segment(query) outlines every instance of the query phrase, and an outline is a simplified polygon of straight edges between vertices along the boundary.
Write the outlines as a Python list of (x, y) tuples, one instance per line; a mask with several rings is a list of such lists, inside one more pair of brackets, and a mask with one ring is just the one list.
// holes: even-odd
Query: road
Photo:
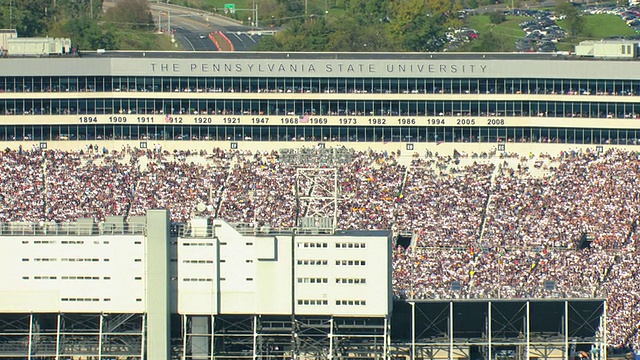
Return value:
[[(224, 33), (234, 45), (235, 50), (240, 51), (244, 51), (251, 50), (257, 43), (262, 35), (253, 31), (250, 27), (242, 25), (240, 22), (224, 17), (210, 14), (204, 11), (156, 1), (149, 1), (149, 5), (155, 22), (161, 21), (160, 27), (164, 29), (168, 28), (169, 12), (171, 15), (171, 28), (175, 31), (174, 35), (176, 40), (180, 43), (185, 50), (194, 51), (218, 51), (214, 43), (208, 38), (208, 34), (215, 31), (220, 31)], [(109, 8), (116, 5), (119, 0), (105, 0), (102, 7), (105, 11)], [(158, 17), (160, 12), (167, 15)]]
[(171, 29), (175, 30), (175, 38), (182, 46), (185, 50), (196, 51), (217, 51), (215, 44), (208, 38), (208, 34), (215, 31), (220, 31), (226, 35), (233, 44), (236, 51), (246, 51), (252, 49), (257, 43), (262, 35), (252, 32), (250, 27), (245, 26), (238, 22), (221, 16), (213, 15), (200, 10), (186, 8), (170, 4), (149, 2), (153, 17), (157, 23), (159, 13), (168, 14), (160, 17), (161, 27), (167, 29), (170, 13)]

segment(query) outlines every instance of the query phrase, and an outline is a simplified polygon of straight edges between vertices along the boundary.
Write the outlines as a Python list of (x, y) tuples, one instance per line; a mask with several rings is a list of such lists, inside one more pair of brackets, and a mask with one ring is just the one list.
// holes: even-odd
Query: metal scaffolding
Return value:
[(221, 315), (215, 316), (183, 315), (184, 345), (182, 359), (195, 360), (268, 359), (349, 359), (353, 358), (384, 359), (388, 358), (389, 336), (389, 321), (385, 318), (356, 318), (317, 316), (261, 315)]
[(144, 342), (145, 316), (141, 314), (105, 314), (45, 313), (13, 314), (5, 313), (0, 315), (0, 359), (22, 359), (33, 360), (50, 359), (54, 360), (81, 359), (144, 359), (145, 353)]
[(297, 219), (297, 225), (300, 232), (311, 231), (315, 230), (318, 233), (333, 233), (337, 223), (338, 207), (338, 194), (339, 190), (338, 181), (338, 172), (336, 168), (298, 168), (296, 175), (296, 197), (299, 213)]
[(444, 300), (413, 300), (395, 303), (391, 351), (396, 357), (412, 359), (476, 359), (527, 360), (531, 358), (546, 359), (569, 359), (583, 352), (589, 354), (591, 360), (603, 360), (606, 353), (606, 299), (524, 299)]

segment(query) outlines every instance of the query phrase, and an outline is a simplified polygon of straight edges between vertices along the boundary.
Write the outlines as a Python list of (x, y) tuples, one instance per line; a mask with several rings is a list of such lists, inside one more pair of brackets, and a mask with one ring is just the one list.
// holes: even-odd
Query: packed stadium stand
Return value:
[[(591, 59), (565, 54), (440, 54), (106, 52), (67, 56), (0, 59), (0, 238), (8, 265), (24, 273), (6, 271), (7, 289), (0, 301), (0, 341), (0, 358), (85, 359), (112, 360), (118, 354), (133, 359), (203, 359), (364, 358), (504, 360), (591, 358), (628, 354), (640, 348), (640, 185), (640, 101), (640, 62), (635, 59)], [(67, 264), (103, 258), (87, 268), (100, 274), (69, 275)], [(88, 338), (75, 337), (73, 324), (85, 324), (83, 316), (92, 319)], [(96, 278), (119, 286), (87, 287), (66, 285)], [(88, 255), (69, 257), (65, 249), (82, 241)], [(120, 274), (130, 267), (135, 274), (114, 282), (104, 271)], [(86, 291), (101, 293), (100, 297), (61, 294)], [(296, 286), (316, 288), (306, 296), (295, 292)], [(157, 238), (150, 236), (167, 225), (171, 229)], [(390, 300), (366, 314), (381, 298)], [(115, 252), (101, 257), (102, 246)], [(297, 269), (308, 273), (294, 279)]]
[[(321, 158), (334, 151), (344, 151), (352, 161), (339, 168), (339, 229), (395, 229), (397, 233), (410, 233), (414, 235), (411, 243), (395, 246), (393, 252), (393, 289), (396, 297), (413, 299), (524, 298), (566, 297), (571, 298), (608, 297), (608, 345), (615, 347), (638, 347), (639, 312), (638, 218), (640, 203), (640, 160), (636, 152), (612, 149), (603, 153), (568, 151), (556, 156), (541, 154), (474, 154), (456, 157), (430, 153), (401, 156), (393, 153), (312, 147), (297, 151)], [(295, 165), (282, 160), (280, 151), (247, 151), (215, 149), (201, 152), (128, 149), (106, 152), (88, 145), (79, 151), (39, 150), (5, 150), (0, 157), (2, 183), (0, 219), (4, 222), (61, 223), (80, 218), (91, 218), (99, 224), (107, 215), (142, 216), (146, 208), (169, 208), (172, 222), (187, 222), (194, 214), (197, 204), (207, 204), (207, 215), (256, 228), (267, 225), (273, 228), (293, 227), (296, 204), (293, 189), (295, 182)], [(582, 241), (586, 235), (592, 236), (586, 245)]]

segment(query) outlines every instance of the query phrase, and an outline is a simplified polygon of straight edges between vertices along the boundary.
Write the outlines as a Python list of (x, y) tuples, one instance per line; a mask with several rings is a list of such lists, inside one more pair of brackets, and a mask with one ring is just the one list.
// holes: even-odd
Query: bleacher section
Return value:
[[(126, 149), (108, 154), (87, 149), (81, 152), (41, 151), (4, 151), (0, 157), (0, 219), (10, 231), (21, 231), (33, 225), (16, 225), (11, 222), (29, 222), (41, 229), (62, 229), (78, 219), (87, 218), (93, 223), (101, 223), (100, 231), (119, 232), (127, 221), (129, 230), (147, 208), (169, 208), (173, 222), (186, 222), (194, 216), (197, 204), (203, 204), (199, 215), (219, 217), (233, 223), (244, 223), (247, 229), (278, 229), (295, 226), (296, 215), (296, 170), (304, 159), (320, 158), (311, 166), (336, 168), (338, 175), (338, 229), (391, 229), (411, 240), (394, 249), (394, 290), (397, 297), (436, 298), (514, 298), (518, 297), (609, 296), (609, 343), (618, 345), (638, 344), (638, 336), (633, 327), (640, 321), (640, 313), (627, 305), (640, 303), (637, 220), (640, 209), (640, 162), (636, 153), (619, 150), (604, 153), (574, 152), (559, 155), (458, 154), (455, 158), (430, 153), (405, 155), (371, 151), (343, 151), (328, 163), (320, 159), (326, 151), (310, 149), (300, 153), (271, 151), (259, 152), (214, 150), (208, 153), (198, 152)], [(590, 246), (579, 246), (587, 232)], [(309, 228), (316, 223), (315, 218), (305, 220)], [(332, 218), (329, 212), (313, 216)]]

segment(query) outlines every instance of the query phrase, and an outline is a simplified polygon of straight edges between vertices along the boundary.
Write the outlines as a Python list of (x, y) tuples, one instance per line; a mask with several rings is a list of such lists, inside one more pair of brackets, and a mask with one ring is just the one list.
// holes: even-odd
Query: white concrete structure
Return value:
[(588, 41), (582, 41), (575, 49), (578, 56), (601, 58), (607, 58), (630, 59), (637, 58), (638, 48), (638, 41), (624, 40), (604, 40), (596, 41), (590, 40)]
[[(339, 338), (350, 339), (351, 334), (337, 332), (341, 324), (361, 321), (357, 342), (364, 352), (383, 354), (387, 352), (389, 319), (392, 308), (391, 272), (391, 237), (389, 231), (352, 231), (333, 234), (299, 234), (293, 229), (283, 233), (255, 232), (247, 227), (238, 229), (223, 221), (193, 221), (191, 225), (177, 228), (175, 233), (169, 234), (168, 212), (161, 210), (148, 212), (145, 230), (125, 224), (116, 231), (111, 227), (83, 222), (75, 226), (3, 224), (0, 240), (0, 259), (6, 268), (0, 275), (3, 286), (0, 291), (0, 330), (22, 329), (0, 341), (0, 357), (7, 355), (53, 358), (66, 354), (78, 359), (88, 356), (107, 359), (114, 353), (113, 344), (118, 343), (120, 356), (153, 360), (177, 356), (194, 358), (250, 358), (268, 351), (283, 356), (316, 353), (318, 344), (328, 350)], [(331, 325), (308, 335), (304, 330), (318, 327), (318, 322)], [(171, 344), (171, 336), (177, 332), (185, 341), (181, 344)], [(83, 328), (83, 335), (71, 336), (77, 328)], [(8, 345), (20, 343), (10, 351), (3, 351)], [(268, 349), (257, 345), (263, 342), (271, 342)]]

